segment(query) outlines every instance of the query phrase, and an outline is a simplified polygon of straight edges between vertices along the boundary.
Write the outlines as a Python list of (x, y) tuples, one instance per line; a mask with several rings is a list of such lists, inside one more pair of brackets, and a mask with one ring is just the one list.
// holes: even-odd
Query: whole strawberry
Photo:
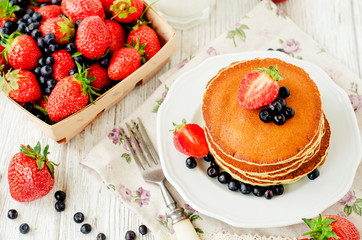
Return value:
[(50, 119), (57, 122), (78, 111), (82, 109), (87, 105), (89, 101), (93, 103), (92, 94), (96, 94), (97, 95), (94, 91), (89, 85), (94, 79), (94, 77), (87, 77), (87, 69), (82, 69), (80, 65), (77, 63), (79, 73), (66, 77), (57, 83), (55, 87), (51, 93), (48, 100), (48, 114)]
[(59, 81), (69, 75), (69, 71), (75, 68), (76, 67), (73, 60), (71, 55), (66, 50), (62, 49), (57, 52), (53, 53), (52, 56), (54, 57), (54, 61), (52, 78), (53, 78), (57, 81)]
[(35, 41), (31, 36), (27, 35), (22, 35), (16, 31), (8, 37), (2, 37), (2, 41), (1, 43), (5, 48), (2, 53), (5, 58), (12, 67), (16, 69), (33, 70), (37, 65), (37, 61), (42, 55), (42, 54)]
[(12, 71), (8, 71), (7, 74), (3, 75), (0, 79), (0, 89), (11, 98), (18, 102), (22, 102), (22, 103), (40, 99), (42, 97), (42, 93), (39, 85), (35, 76), (31, 71), (17, 69)]
[(106, 53), (107, 49), (111, 46), (112, 40), (111, 34), (110, 34), (107, 26), (103, 20), (98, 16), (92, 16), (84, 19), (80, 24), (77, 31), (75, 43), (78, 51), (82, 53), (84, 57), (91, 59), (97, 59), (102, 57)]
[(323, 218), (320, 214), (317, 220), (311, 219), (302, 219), (312, 230), (302, 235), (308, 235), (309, 233), (311, 239), (318, 240), (334, 240), (338, 239), (343, 240), (359, 240), (360, 236), (359, 232), (354, 224), (342, 217), (334, 215), (327, 215), (323, 216)]
[(143, 12), (144, 7), (143, 2), (142, 0), (115, 0), (110, 8), (112, 14), (114, 19), (115, 19), (119, 22), (124, 23), (136, 23), (137, 21), (141, 16)]
[(102, 19), (104, 19), (105, 15), (102, 4), (99, 0), (62, 0), (61, 7), (64, 14), (74, 22), (85, 19), (86, 17), (93, 16), (98, 16)]
[(241, 106), (247, 109), (256, 109), (269, 104), (278, 96), (279, 88), (278, 81), (283, 79), (278, 70), (277, 66), (270, 66), (269, 68), (265, 68), (259, 67), (254, 71), (247, 74), (243, 77), (239, 86), (238, 95), (238, 101)]
[(118, 81), (122, 80), (138, 69), (141, 65), (141, 61), (142, 57), (140, 53), (137, 49), (129, 47), (124, 47), (115, 52), (111, 59), (110, 64), (108, 68), (108, 75), (111, 80), (115, 80)]
[(123, 47), (124, 44), (126, 39), (127, 35), (125, 31), (121, 25), (115, 21), (106, 19), (108, 20), (105, 20), (105, 24), (106, 24), (109, 31), (112, 39), (110, 49), (110, 53), (113, 54), (118, 50)]
[(99, 63), (95, 63), (90, 66), (89, 65), (88, 76), (96, 78), (89, 84), (93, 87), (99, 90), (103, 88), (107, 87), (111, 85), (111, 82), (108, 77), (107, 73), (107, 69), (104, 68), (99, 65)]
[(75, 30), (73, 21), (70, 20), (64, 16), (60, 17), (50, 18), (44, 21), (39, 28), (39, 29), (42, 33), (43, 37), (48, 33), (53, 33), (55, 36), (55, 41), (59, 43), (60, 44), (64, 44), (69, 43), (70, 39), (73, 38), (74, 34), (75, 34)]
[(9, 0), (0, 0), (0, 27), (3, 27), (4, 23), (9, 20), (12, 21), (16, 21), (17, 19), (15, 12), (19, 10), (20, 8), (20, 7), (16, 5), (12, 5)]
[(207, 155), (209, 151), (204, 131), (199, 125), (186, 123), (186, 119), (183, 119), (181, 124), (177, 124), (173, 123), (175, 127), (173, 131), (173, 142), (176, 149), (182, 153), (192, 157), (202, 157)]
[(63, 13), (61, 7), (57, 5), (48, 5), (46, 6), (40, 7), (37, 11), (41, 13), (42, 17), (42, 22), (50, 18), (54, 18), (59, 16), (59, 15)]
[(49, 145), (47, 145), (42, 153), (40, 142), (38, 142), (34, 148), (34, 149), (29, 146), (21, 145), (20, 152), (14, 155), (10, 162), (8, 170), (8, 180), (10, 192), (13, 199), (20, 202), (27, 202), (35, 200), (48, 194), (54, 186), (54, 165), (57, 165), (47, 159)]
[(135, 29), (137, 30), (132, 30), (128, 36), (127, 40), (127, 44), (132, 45), (132, 43), (136, 43), (138, 40), (140, 45), (144, 45), (145, 43), (144, 52), (146, 60), (148, 60), (154, 56), (160, 49), (160, 43), (158, 37), (156, 33), (151, 27), (144, 25), (145, 26), (140, 26)]

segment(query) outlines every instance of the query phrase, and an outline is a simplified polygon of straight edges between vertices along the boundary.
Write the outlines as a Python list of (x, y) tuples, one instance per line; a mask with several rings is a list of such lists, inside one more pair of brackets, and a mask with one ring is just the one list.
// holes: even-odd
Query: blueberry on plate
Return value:
[(275, 101), (278, 101), (282, 106), (282, 108), (285, 108), (286, 106), (286, 101), (284, 99), (280, 98), (276, 98)]
[(270, 110), (271, 114), (276, 114), (281, 112), (282, 108), (282, 107), (281, 103), (277, 101), (272, 101), (274, 102), (271, 102), (268, 106)]
[(280, 87), (278, 95), (280, 98), (284, 99), (290, 96), (290, 92), (288, 88), (284, 86), (283, 86), (281, 87)]
[(207, 162), (213, 162), (214, 161), (214, 157), (209, 153), (207, 155), (202, 158)]
[(263, 196), (265, 192), (265, 188), (261, 186), (254, 186), (253, 190), (252, 191), (255, 196), (259, 197)]
[(277, 185), (273, 186), (273, 194), (278, 195), (282, 195), (284, 192), (284, 186), (280, 184), (281, 185)]
[(231, 179), (231, 175), (229, 173), (225, 172), (220, 172), (218, 175), (218, 181), (223, 184), (227, 184), (229, 183)]
[(314, 180), (319, 177), (320, 173), (318, 169), (315, 169), (311, 172), (307, 174), (309, 175), (307, 175), (310, 180)]
[(250, 194), (252, 191), (252, 186), (249, 184), (245, 183), (241, 183), (240, 186), (240, 192), (243, 194)]
[(279, 126), (284, 124), (286, 121), (286, 119), (284, 115), (282, 114), (278, 114), (273, 117), (273, 121), (276, 125), (280, 125)]
[(295, 113), (294, 109), (290, 107), (286, 107), (283, 112), (283, 114), (286, 118), (287, 119), (292, 119), (290, 118), (294, 117)]
[(264, 193), (264, 197), (269, 200), (273, 198), (273, 191), (271, 189), (267, 189)]
[(186, 166), (190, 169), (192, 169), (196, 167), (197, 165), (197, 163), (194, 157), (188, 157), (186, 160)]
[(228, 189), (232, 191), (238, 191), (240, 188), (240, 183), (239, 181), (235, 179), (231, 179), (228, 184)]
[(207, 170), (207, 175), (210, 177), (214, 178), (218, 176), (219, 172), (219, 167), (217, 166), (210, 166)]
[(272, 116), (269, 109), (264, 109), (260, 111), (259, 116), (260, 120), (265, 123), (268, 123), (272, 121)]

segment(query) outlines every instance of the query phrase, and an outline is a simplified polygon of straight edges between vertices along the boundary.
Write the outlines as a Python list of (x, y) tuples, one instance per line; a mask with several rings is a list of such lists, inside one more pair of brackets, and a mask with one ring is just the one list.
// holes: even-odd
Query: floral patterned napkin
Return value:
[[(274, 50), (283, 51), (290, 56), (312, 62), (324, 69), (334, 81), (348, 93), (357, 117), (360, 129), (362, 122), (362, 98), (357, 87), (362, 84), (361, 80), (331, 56), (309, 36), (303, 32), (279, 9), (271, 1), (265, 0), (238, 22), (192, 59), (183, 61), (174, 69), (163, 75), (160, 79), (162, 84), (145, 103), (125, 120), (129, 120), (140, 117), (153, 141), (154, 146), (156, 146), (155, 138), (156, 114), (159, 106), (165, 97), (168, 89), (174, 80), (182, 73), (196, 66), (205, 59), (211, 56), (228, 53), (257, 50)], [(120, 135), (123, 123), (121, 123), (105, 134), (105, 138), (90, 151), (81, 163), (97, 172), (100, 178), (122, 203), (141, 217), (142, 221), (150, 228), (157, 239), (175, 239), (171, 223), (167, 216), (167, 211), (158, 187), (144, 182)], [(304, 223), (285, 227), (261, 229), (243, 229), (230, 226), (220, 221), (200, 214), (184, 201), (170, 185), (171, 191), (179, 205), (183, 206), (196, 229), (202, 239), (269, 239), (294, 239), (299, 237), (308, 230)], [(344, 198), (326, 210), (321, 214), (334, 214), (346, 217), (356, 225), (358, 229), (362, 229), (362, 219), (361, 215), (362, 203), (362, 167), (360, 166), (351, 189)]]

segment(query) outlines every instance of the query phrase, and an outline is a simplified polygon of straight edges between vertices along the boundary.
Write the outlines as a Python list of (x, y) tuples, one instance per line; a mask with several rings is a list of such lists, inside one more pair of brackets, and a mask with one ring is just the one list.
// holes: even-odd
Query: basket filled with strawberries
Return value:
[(0, 73), (0, 90), (14, 106), (22, 111), (46, 134), (59, 143), (68, 141), (81, 131), (102, 113), (111, 107), (130, 92), (138, 83), (142, 84), (147, 81), (168, 62), (170, 57), (177, 47), (176, 35), (173, 29), (147, 4), (140, 0), (0, 0)]

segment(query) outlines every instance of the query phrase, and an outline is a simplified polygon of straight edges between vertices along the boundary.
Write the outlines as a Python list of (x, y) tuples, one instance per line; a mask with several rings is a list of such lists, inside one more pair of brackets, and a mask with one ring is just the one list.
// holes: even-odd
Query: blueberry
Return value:
[(106, 240), (106, 235), (103, 233), (99, 233), (97, 236), (97, 240)]
[(46, 33), (44, 37), (44, 41), (47, 45), (54, 44), (55, 44), (55, 35), (52, 33), (48, 33), (47, 34)]
[(73, 58), (74, 62), (78, 62), (81, 66), (83, 64), (85, 60), (83, 56), (81, 55), (79, 56), (77, 56)]
[(264, 187), (260, 186), (254, 186), (253, 190), (252, 191), (255, 196), (260, 197), (264, 195), (265, 189)]
[(207, 162), (213, 162), (214, 161), (214, 157), (209, 153), (207, 155), (202, 158)]
[(273, 122), (277, 125), (283, 125), (285, 123), (286, 119), (284, 115), (283, 114), (279, 114), (273, 117)]
[(53, 89), (57, 83), (57, 81), (55, 79), (51, 78), (47, 80), (46, 83), (47, 87), (52, 88)]
[(269, 200), (273, 198), (273, 191), (271, 189), (267, 189), (264, 193), (264, 197)]
[(101, 63), (99, 63), (101, 67), (106, 68), (109, 66), (110, 62), (111, 61), (107, 58), (103, 58), (100, 62)]
[(55, 87), (51, 87), (47, 86), (43, 89), (45, 95), (50, 95), (54, 88)]
[(49, 48), (48, 46), (49, 50), (49, 52), (52, 53), (57, 52), (59, 50), (59, 46), (56, 42), (55, 44), (49, 44)]
[(270, 51), (274, 51), (274, 49), (273, 48), (269, 48), (266, 50)]
[(61, 4), (61, 0), (51, 0), (51, 4), (54, 5), (60, 5)]
[(10, 209), (8, 212), (8, 218), (11, 219), (16, 219), (18, 216), (18, 212), (14, 209)]
[(37, 46), (41, 49), (43, 49), (45, 47), (45, 43), (43, 38), (39, 38), (35, 41), (37, 42)]
[(56, 211), (61, 212), (65, 210), (65, 203), (62, 201), (58, 201), (55, 203), (55, 207)]
[(282, 195), (284, 192), (284, 186), (282, 185), (277, 185), (273, 186), (273, 194), (278, 195)]
[(197, 163), (194, 157), (188, 157), (186, 160), (186, 166), (190, 169), (192, 169), (196, 167), (197, 165)]
[(287, 119), (292, 119), (290, 118), (294, 117), (295, 113), (294, 109), (290, 107), (286, 107), (283, 112), (283, 114), (286, 118)]
[(42, 7), (50, 5), (50, 3), (46, 2), (44, 3), (43, 3), (38, 7)]
[(74, 68), (69, 71), (69, 75), (73, 75), (77, 73), (78, 73), (78, 69), (76, 68)]
[(30, 227), (29, 226), (27, 223), (24, 223), (20, 225), (19, 229), (20, 233), (25, 234), (26, 234), (30, 231)]
[(31, 32), (28, 27), (28, 25), (25, 29), (25, 33), (26, 35), (30, 35), (31, 33)]
[(103, 87), (100, 91), (100, 94), (104, 94), (105, 93), (113, 87), (109, 86), (104, 88)]
[(55, 58), (53, 56), (49, 56), (46, 58), (45, 65), (50, 66), (50, 67), (54, 65), (55, 61)]
[(0, 28), (0, 33), (3, 35), (9, 35), (10, 34), (10, 30), (7, 28), (4, 27)]
[(281, 112), (282, 108), (282, 106), (278, 101), (274, 101), (272, 102), (268, 105), (268, 106), (271, 113), (272, 114), (276, 114), (280, 112)]
[(40, 74), (41, 66), (37, 66), (33, 71), (36, 76), (40, 76)]
[(36, 109), (33, 111), (33, 115), (39, 119), (43, 121), (45, 121), (46, 117), (40, 110)]
[(240, 189), (240, 182), (238, 180), (232, 179), (231, 179), (228, 184), (228, 189), (232, 191), (236, 191)]
[(25, 9), (21, 7), (18, 11), (15, 12), (16, 17), (19, 19), (20, 19), (24, 16), (25, 12)]
[(219, 167), (215, 161), (211, 161), (210, 164), (210, 166), (214, 167), (216, 167), (214, 166)]
[[(22, 18), (22, 19), (26, 21), (30, 18), (32, 17), (30, 15), (26, 13)], [(29, 7), (28, 11), (30, 9)]]
[(276, 49), (276, 50), (281, 52), (286, 53), (284, 49), (280, 48)]
[(218, 175), (218, 181), (223, 184), (227, 184), (229, 183), (231, 179), (231, 175), (229, 173), (225, 172), (220, 172)]
[(30, 16), (29, 17), (35, 12), (34, 9), (30, 8), (29, 7), (26, 11), (26, 14)]
[(66, 197), (66, 193), (64, 191), (58, 190), (60, 191), (56, 191), (54, 195), (54, 198), (58, 201), (65, 201)]
[(41, 86), (46, 86), (46, 82), (48, 79), (48, 78), (41, 76), (39, 76), (38, 81)]
[(71, 42), (69, 43), (65, 46), (66, 51), (71, 54), (75, 53), (77, 50), (77, 49), (74, 43)]
[(142, 236), (143, 235), (147, 234), (148, 229), (147, 228), (145, 225), (140, 225), (139, 228), (139, 232)]
[(38, 23), (32, 23), (28, 25), (28, 28), (31, 33), (32, 31), (39, 28), (40, 24), (41, 23), (36, 22)]
[(34, 22), (41, 22), (42, 18), (42, 14), (39, 12), (34, 12), (31, 17), (32, 18)]
[(125, 240), (135, 240), (136, 238), (136, 233), (134, 231), (130, 230), (126, 232), (125, 236)]
[(41, 76), (45, 77), (49, 77), (53, 74), (53, 70), (52, 67), (45, 65), (44, 67), (43, 65), (40, 72)]
[(311, 172), (307, 174), (309, 175), (307, 175), (310, 180), (314, 180), (319, 177), (320, 173), (318, 169), (315, 169)]
[(91, 225), (86, 223), (87, 224), (83, 224), (80, 229), (80, 231), (84, 234), (89, 234), (90, 233), (92, 229)]
[(290, 93), (289, 89), (287, 87), (283, 86), (281, 87), (280, 87), (278, 95), (280, 98), (285, 99), (285, 98), (289, 97)]
[(218, 176), (219, 174), (219, 167), (217, 166), (210, 166), (207, 170), (207, 175), (210, 177), (214, 178)]
[(28, 26), (32, 23), (33, 23), (33, 19), (31, 17), (27, 19), (26, 22)]
[(285, 108), (286, 106), (286, 101), (284, 99), (280, 98), (276, 98), (275, 102), (276, 101), (278, 101), (282, 106), (282, 108)]
[(84, 220), (84, 214), (80, 212), (78, 212), (74, 214), (73, 219), (76, 223), (82, 223)]
[(240, 186), (240, 192), (243, 194), (250, 194), (252, 190), (252, 186), (249, 184), (245, 183), (241, 183)]
[(37, 65), (43, 66), (47, 65), (45, 64), (46, 62), (46, 58), (45, 57), (41, 57), (39, 58), (37, 63), (39, 64)]
[(259, 117), (262, 122), (267, 123), (271, 122), (272, 120), (272, 116), (269, 109), (264, 109), (259, 112)]
[(22, 33), (25, 33), (26, 25), (25, 23), (21, 22), (20, 22), (17, 28), (18, 31)]
[(3, 26), (3, 27), (7, 28), (11, 31), (13, 31), (17, 28), (17, 24), (14, 22), (7, 20), (9, 21), (6, 21)]
[(34, 40), (38, 40), (37, 39), (42, 37), (42, 34), (40, 30), (39, 29), (35, 29), (31, 32), (31, 36)]

